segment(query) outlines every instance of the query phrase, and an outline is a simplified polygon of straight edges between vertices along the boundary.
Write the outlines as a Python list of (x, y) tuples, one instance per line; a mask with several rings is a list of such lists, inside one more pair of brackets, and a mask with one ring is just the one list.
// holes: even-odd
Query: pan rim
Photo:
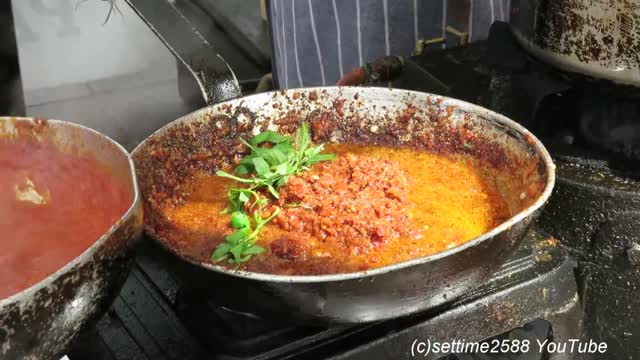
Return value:
[[(118, 142), (106, 135), (98, 131), (83, 125), (67, 121), (54, 119), (45, 119), (47, 123), (51, 123), (61, 127), (70, 127), (80, 129), (92, 133), (116, 146), (116, 149), (122, 153), (126, 158), (130, 173), (133, 186), (133, 198), (130, 206), (122, 216), (111, 225), (108, 230), (80, 254), (71, 261), (51, 274), (32, 285), (20, 291), (0, 300), (0, 310), (15, 303), (18, 303), (29, 298), (36, 293), (50, 285), (74, 267), (87, 262), (94, 253), (103, 246), (106, 241), (118, 228), (121, 224), (129, 219), (136, 214), (137, 210), (141, 203), (141, 196), (135, 170), (135, 165), (131, 154)], [(0, 122), (16, 120), (32, 122), (44, 118), (28, 117), (22, 117), (0, 116)]]
[(370, 90), (395, 92), (415, 96), (427, 96), (464, 109), (473, 114), (483, 115), (498, 123), (509, 127), (525, 137), (543, 160), (547, 177), (544, 190), (532, 204), (489, 231), (457, 246), (438, 253), (409, 260), (369, 270), (355, 272), (317, 275), (280, 275), (254, 272), (228, 268), (221, 266), (193, 260), (179, 253), (162, 239), (145, 226), (145, 231), (159, 244), (183, 261), (187, 262), (194, 266), (225, 275), (253, 281), (276, 283), (311, 283), (332, 282), (361, 279), (383, 275), (403, 269), (432, 262), (463, 251), (482, 243), (486, 240), (508, 230), (542, 207), (550, 197), (554, 188), (556, 179), (556, 167), (551, 156), (540, 140), (527, 129), (515, 121), (490, 109), (458, 99), (436, 94), (411, 90), (373, 87), (339, 86), (319, 86), (312, 87), (285, 89), (250, 95), (207, 106), (184, 115), (160, 128), (139, 144), (131, 153), (135, 158), (136, 152), (144, 146), (150, 138), (179, 123), (186, 122), (222, 105), (255, 97), (271, 97), (279, 93), (289, 93), (297, 91), (309, 92), (327, 90), (334, 90), (340, 92), (344, 89), (360, 92)]

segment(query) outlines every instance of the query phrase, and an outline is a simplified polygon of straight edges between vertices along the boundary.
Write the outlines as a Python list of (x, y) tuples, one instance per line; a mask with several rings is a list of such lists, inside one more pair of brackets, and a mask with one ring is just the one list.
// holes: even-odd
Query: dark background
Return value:
[(25, 116), (25, 107), (22, 89), (17, 47), (10, 1), (0, 1), (0, 115)]

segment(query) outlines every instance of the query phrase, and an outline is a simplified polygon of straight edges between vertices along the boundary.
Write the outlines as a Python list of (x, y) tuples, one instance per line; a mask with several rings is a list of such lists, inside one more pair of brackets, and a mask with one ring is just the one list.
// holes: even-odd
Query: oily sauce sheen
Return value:
[[(372, 269), (436, 253), (461, 244), (490, 230), (511, 216), (506, 203), (479, 167), (478, 163), (466, 158), (453, 158), (409, 149), (366, 145), (331, 144), (324, 151), (338, 154), (338, 159), (316, 165), (308, 172), (289, 179), (287, 185), (280, 189), (280, 200), (271, 202), (271, 208), (278, 206), (282, 213), (261, 231), (258, 243), (268, 251), (254, 257), (242, 266), (244, 270), (274, 274), (301, 275), (343, 273)], [(209, 262), (212, 251), (232, 230), (229, 225), (229, 215), (220, 214), (226, 204), (226, 192), (230, 186), (237, 187), (238, 183), (212, 175), (201, 175), (193, 182), (188, 202), (171, 210), (168, 216), (173, 226), (170, 237), (175, 246), (187, 256), (203, 262)]]
[(127, 188), (114, 182), (111, 176), (94, 158), (60, 151), (52, 142), (31, 140), (27, 141), (0, 139), (0, 218), (0, 296), (0, 300), (33, 285), (57, 271), (85, 251), (107, 231), (127, 210), (131, 203), (131, 196)]

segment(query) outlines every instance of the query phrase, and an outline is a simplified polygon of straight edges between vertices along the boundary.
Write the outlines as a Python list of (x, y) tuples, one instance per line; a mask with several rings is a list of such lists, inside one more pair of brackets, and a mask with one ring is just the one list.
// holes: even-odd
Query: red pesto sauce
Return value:
[[(334, 273), (346, 273), (377, 268), (436, 253), (461, 244), (488, 231), (508, 218), (511, 212), (490, 176), (485, 176), (482, 169), (488, 166), (463, 158), (454, 158), (403, 148), (394, 148), (372, 145), (328, 144), (325, 152), (337, 154), (337, 160), (314, 165), (309, 172), (290, 178), (285, 186), (280, 189), (280, 203), (271, 201), (271, 205), (281, 207), (281, 213), (262, 229), (257, 243), (268, 251), (252, 258), (242, 266), (242, 270), (283, 275), (318, 275)], [(237, 183), (221, 177), (203, 174), (194, 178), (188, 201), (174, 209), (168, 209), (167, 217), (171, 222), (168, 232), (160, 235), (171, 239), (171, 244), (186, 256), (201, 262), (210, 262), (211, 254), (224, 237), (234, 231), (229, 225), (230, 215), (219, 215), (227, 204), (226, 195), (229, 187), (238, 187)], [(304, 204), (306, 207), (287, 207), (286, 204)]]
[(52, 142), (44, 142), (0, 139), (0, 235), (0, 300), (31, 286), (57, 271), (85, 251), (96, 241), (126, 212), (131, 202), (131, 196), (127, 188), (116, 183), (109, 174), (94, 158), (60, 151)]

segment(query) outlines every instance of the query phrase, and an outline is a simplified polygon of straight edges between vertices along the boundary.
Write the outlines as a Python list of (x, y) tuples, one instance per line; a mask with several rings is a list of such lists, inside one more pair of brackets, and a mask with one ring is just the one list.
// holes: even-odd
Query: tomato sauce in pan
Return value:
[(5, 298), (37, 283), (58, 270), (85, 251), (107, 231), (126, 211), (131, 204), (131, 195), (126, 187), (115, 182), (112, 177), (94, 158), (60, 151), (52, 142), (27, 140), (29, 141), (0, 139), (0, 299)]
[[(440, 252), (459, 245), (488, 231), (507, 219), (511, 215), (508, 206), (478, 162), (463, 157), (455, 158), (407, 149), (365, 145), (332, 144), (326, 147), (326, 152), (337, 153), (338, 159), (315, 165), (309, 172), (290, 178), (287, 184), (280, 190), (280, 202), (272, 201), (273, 206), (279, 206), (282, 213), (260, 231), (258, 244), (267, 249), (265, 253), (255, 256), (242, 266), (244, 270), (275, 274), (300, 275), (342, 273), (372, 269)], [(226, 192), (230, 186), (237, 187), (238, 183), (217, 176), (199, 175), (192, 184), (188, 201), (167, 213), (172, 226), (169, 234), (164, 234), (180, 252), (199, 261), (209, 262), (212, 251), (232, 230), (229, 225), (229, 215), (220, 215), (226, 204)], [(286, 204), (296, 204), (304, 206), (287, 207)]]

